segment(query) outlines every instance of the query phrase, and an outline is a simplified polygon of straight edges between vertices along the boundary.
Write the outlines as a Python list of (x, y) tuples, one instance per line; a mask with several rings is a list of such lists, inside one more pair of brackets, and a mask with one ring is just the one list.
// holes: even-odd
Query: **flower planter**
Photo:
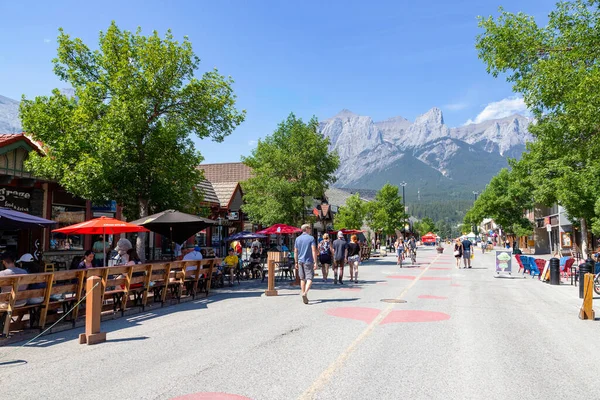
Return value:
[(443, 247), (438, 247), (437, 249), (436, 247), (437, 253), (441, 253), (439, 254), (443, 253), (444, 249)]

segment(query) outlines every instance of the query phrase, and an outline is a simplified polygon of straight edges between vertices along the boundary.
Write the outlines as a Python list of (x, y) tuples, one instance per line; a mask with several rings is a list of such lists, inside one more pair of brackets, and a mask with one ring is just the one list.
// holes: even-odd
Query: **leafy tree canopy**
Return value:
[(424, 235), (428, 233), (429, 232), (436, 232), (436, 226), (431, 218), (425, 216), (422, 220), (414, 224), (415, 225), (414, 227), (416, 231), (417, 231), (419, 235)]
[(193, 76), (199, 62), (188, 39), (178, 43), (169, 30), (162, 39), (155, 30), (151, 36), (142, 36), (140, 28), (134, 33), (122, 30), (113, 22), (106, 32), (100, 32), (98, 50), (92, 50), (78, 38), (73, 39), (61, 29), (58, 39), (58, 55), (53, 61), (55, 74), (74, 88), (74, 97), (68, 97), (55, 89), (49, 97), (41, 96), (31, 100), (23, 98), (20, 111), (24, 129), (46, 146), (47, 157), (30, 154), (28, 166), (35, 174), (56, 180), (73, 194), (92, 200), (115, 200), (126, 206), (125, 212), (131, 219), (149, 212), (169, 208), (187, 209), (202, 196), (193, 190), (202, 177), (197, 168), (202, 159), (200, 153), (196, 151), (190, 138), (191, 133), (201, 138), (210, 137), (219, 142), (244, 120), (244, 113), (236, 110), (231, 78), (223, 78), (216, 70), (206, 73), (199, 79)]
[(467, 212), (464, 222), (466, 226), (473, 225), (478, 225), (484, 218), (491, 218), (506, 231), (512, 233), (531, 233), (533, 227), (530, 221), (524, 217), (524, 211), (533, 208), (532, 186), (516, 178), (518, 174), (512, 172), (507, 169), (502, 169), (491, 181), (475, 202), (473, 208)]
[(345, 206), (340, 207), (335, 217), (334, 224), (334, 228), (337, 230), (345, 228), (348, 229), (361, 229), (365, 220), (367, 209), (367, 203), (360, 199), (359, 193), (355, 193), (346, 200)]
[(395, 235), (396, 230), (401, 230), (404, 222), (408, 217), (405, 213), (401, 195), (399, 195), (398, 187), (387, 183), (377, 193), (374, 200), (368, 203), (367, 208), (367, 221), (369, 226), (375, 231), (381, 232), (386, 235)]
[(550, 14), (546, 26), (539, 26), (533, 17), (521, 13), (515, 14), (500, 10), (500, 17), (480, 18), (479, 26), (485, 31), (476, 39), (479, 56), (486, 64), (488, 72), (495, 76), (505, 74), (516, 92), (523, 95), (525, 102), (536, 118), (536, 123), (529, 127), (537, 142), (529, 145), (522, 167), (528, 170), (531, 178), (537, 186), (533, 192), (535, 199), (547, 205), (557, 200), (565, 208), (571, 217), (579, 218), (584, 236), (584, 248), (587, 235), (587, 221), (592, 220), (596, 223), (600, 204), (596, 202), (600, 197), (600, 188), (594, 183), (600, 169), (597, 155), (600, 148), (598, 110), (600, 106), (600, 71), (597, 60), (600, 55), (600, 37), (598, 30), (600, 19), (600, 0), (574, 0), (560, 2)]
[(322, 198), (329, 185), (335, 181), (334, 174), (339, 165), (338, 153), (328, 151), (329, 140), (317, 132), (318, 122), (315, 116), (306, 123), (292, 113), (281, 123), (273, 134), (260, 141), (249, 157), (243, 157), (242, 161), (253, 170), (253, 177), (243, 183), (245, 205), (244, 203), (243, 210), (253, 221), (265, 225), (280, 223), (296, 225), (306, 220), (306, 209), (314, 198)]

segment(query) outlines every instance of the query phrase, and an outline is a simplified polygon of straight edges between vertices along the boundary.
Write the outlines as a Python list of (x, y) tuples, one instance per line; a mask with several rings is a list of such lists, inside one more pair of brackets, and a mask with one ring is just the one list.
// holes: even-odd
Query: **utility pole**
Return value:
[(406, 239), (406, 210), (405, 191), (405, 186), (408, 184), (404, 181), (399, 184), (402, 186), (402, 195), (404, 212), (403, 215), (403, 223), (404, 235), (404, 239)]
[[(477, 199), (477, 197), (479, 193), (478, 191), (474, 191), (472, 192), (474, 196), (474, 201), (478, 200)], [(475, 227), (474, 225), (474, 233), (477, 238), (477, 225), (478, 224), (474, 223)]]

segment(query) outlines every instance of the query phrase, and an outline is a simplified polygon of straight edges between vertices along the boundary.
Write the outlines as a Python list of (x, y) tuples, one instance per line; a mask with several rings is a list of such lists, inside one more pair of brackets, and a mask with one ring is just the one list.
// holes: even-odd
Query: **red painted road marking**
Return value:
[(172, 400), (251, 400), (250, 398), (233, 394), (212, 392), (214, 393), (207, 392), (203, 392), (205, 393), (200, 393), (190, 394), (178, 397), (171, 399)]
[(354, 292), (358, 292), (362, 290), (361, 288), (341, 288), (338, 290), (345, 291)]
[(402, 275), (394, 275), (386, 277), (389, 279), (398, 279), (411, 280), (415, 280), (416, 278), (416, 276)]
[(442, 300), (446, 300), (449, 298), (447, 297), (442, 296), (426, 295), (421, 295), (417, 297), (420, 299), (433, 299)]
[(444, 313), (438, 312), (429, 311), (413, 310), (395, 310), (390, 312), (384, 319), (381, 324), (395, 323), (410, 322), (433, 322), (442, 321), (450, 319), (450, 315)]
[(344, 318), (357, 320), (362, 321), (368, 324), (372, 322), (377, 316), (381, 310), (372, 308), (358, 307), (341, 307), (337, 308), (332, 308), (327, 310), (326, 313), (333, 316)]
[(461, 287), (461, 285), (459, 284), (451, 284), (451, 286), (456, 287)]
[(428, 269), (433, 270), (451, 270), (451, 268), (441, 267), (431, 267)]
[(436, 280), (451, 280), (451, 278), (449, 277), (422, 277), (421, 280), (428, 280), (432, 281)]

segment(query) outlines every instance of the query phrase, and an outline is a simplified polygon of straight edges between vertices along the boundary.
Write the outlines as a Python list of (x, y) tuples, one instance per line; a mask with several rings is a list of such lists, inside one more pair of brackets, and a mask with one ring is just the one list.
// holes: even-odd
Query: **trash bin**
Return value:
[(580, 264), (579, 267), (579, 298), (582, 299), (584, 298), (584, 292), (585, 274), (587, 273), (591, 273), (593, 270), (594, 266), (593, 261), (592, 261), (588, 259), (586, 262)]
[(557, 258), (551, 258), (549, 262), (550, 272), (550, 284), (553, 285), (560, 285), (560, 260)]

